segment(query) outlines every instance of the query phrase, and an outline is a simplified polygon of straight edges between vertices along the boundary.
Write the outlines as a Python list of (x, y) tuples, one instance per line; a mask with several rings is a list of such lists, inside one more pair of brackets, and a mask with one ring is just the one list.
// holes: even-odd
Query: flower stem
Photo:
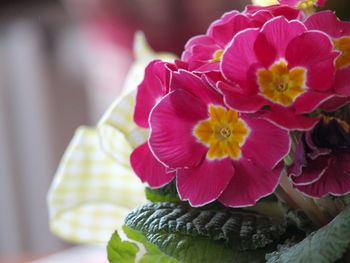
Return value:
[(316, 204), (312, 198), (307, 197), (303, 195), (293, 188), (289, 180), (289, 179), (284, 171), (280, 179), (280, 184), (276, 190), (276, 194), (279, 199), (291, 207), (295, 209), (299, 209), (303, 210), (310, 219), (316, 226), (320, 227), (327, 224), (331, 221), (331, 218), (322, 212)]

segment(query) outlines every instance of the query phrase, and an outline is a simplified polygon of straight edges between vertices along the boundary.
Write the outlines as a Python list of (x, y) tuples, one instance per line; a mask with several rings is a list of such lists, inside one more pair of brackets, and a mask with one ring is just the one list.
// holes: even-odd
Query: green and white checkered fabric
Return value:
[[(122, 147), (128, 143), (120, 139), (120, 154), (119, 158), (121, 162), (116, 161), (111, 158), (101, 150), (99, 139), (96, 129), (85, 127), (80, 127), (76, 132), (73, 139), (67, 149), (60, 164), (50, 190), (48, 199), (52, 231), (62, 237), (72, 241), (92, 243), (99, 243), (108, 241), (110, 236), (113, 231), (121, 226), (126, 215), (131, 209), (145, 202), (144, 193), (144, 187), (139, 180), (126, 165), (129, 158), (130, 148), (125, 149)], [(121, 160), (123, 156), (126, 160)]]
[(167, 54), (155, 54), (148, 47), (143, 35), (139, 33), (136, 37), (135, 50), (136, 61), (130, 70), (124, 86), (125, 93), (113, 103), (104, 115), (96, 128), (80, 127), (76, 132), (61, 161), (48, 194), (48, 201), (51, 230), (59, 236), (68, 240), (83, 243), (104, 243), (108, 241), (113, 231), (121, 227), (125, 217), (130, 210), (146, 201), (144, 195), (144, 186), (132, 171), (129, 162), (129, 156), (134, 148), (147, 140), (148, 130), (137, 127), (133, 121), (133, 112), (135, 101), (136, 87), (142, 80), (145, 66), (153, 59), (161, 58), (167, 61), (174, 60), (174, 56)]

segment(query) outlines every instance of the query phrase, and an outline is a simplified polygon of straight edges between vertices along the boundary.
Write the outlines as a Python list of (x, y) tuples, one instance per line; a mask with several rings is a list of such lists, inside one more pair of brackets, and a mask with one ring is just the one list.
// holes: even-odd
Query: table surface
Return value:
[(106, 252), (106, 248), (102, 246), (96, 246), (84, 245), (82, 246), (76, 246), (72, 248), (47, 256), (31, 255), (26, 255), (10, 258), (0, 258), (0, 263), (82, 263), (80, 262), (89, 263), (108, 263)]

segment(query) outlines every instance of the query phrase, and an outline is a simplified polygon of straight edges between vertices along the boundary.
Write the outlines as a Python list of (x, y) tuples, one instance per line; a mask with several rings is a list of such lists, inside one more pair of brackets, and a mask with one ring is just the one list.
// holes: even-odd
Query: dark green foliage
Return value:
[(163, 202), (161, 203), (153, 203), (147, 204), (131, 212), (126, 219), (126, 225), (145, 234), (148, 240), (154, 243), (158, 243), (157, 239), (160, 234), (179, 234), (193, 237), (200, 236), (209, 238), (210, 240), (221, 241), (228, 247), (237, 249), (241, 251), (262, 248), (279, 240), (281, 236), (285, 233), (285, 224), (275, 220), (267, 216), (232, 209), (220, 210), (211, 210), (204, 208), (193, 208), (184, 203), (177, 203)]
[[(332, 263), (342, 258), (344, 254), (345, 254), (350, 242), (350, 207), (348, 206), (332, 221), (330, 223), (309, 235), (305, 239), (291, 247), (285, 247), (279, 251), (277, 251), (267, 255), (268, 263), (296, 263), (294, 262), (303, 263)], [(345, 259), (340, 262), (346, 262)]]

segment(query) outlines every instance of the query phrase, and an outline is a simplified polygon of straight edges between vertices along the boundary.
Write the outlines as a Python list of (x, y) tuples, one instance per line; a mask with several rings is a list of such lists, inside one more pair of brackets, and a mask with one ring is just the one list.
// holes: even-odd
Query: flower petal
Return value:
[(141, 180), (143, 182), (147, 182), (150, 187), (160, 187), (165, 185), (171, 181), (175, 176), (175, 172), (169, 172), (164, 165), (163, 165), (158, 161), (156, 159), (151, 152), (147, 143), (146, 142), (135, 149), (132, 153), (130, 157), (130, 162), (133, 169), (136, 174)]
[(205, 158), (199, 166), (187, 169), (179, 169), (177, 172), (177, 187), (181, 200), (188, 200), (192, 206), (200, 206), (211, 202), (217, 199), (229, 183), (234, 173), (234, 168), (230, 158), (210, 160)]
[(350, 96), (350, 66), (348, 66), (348, 67), (337, 70), (334, 84), (334, 88), (336, 93), (341, 95)]
[(202, 79), (198, 77), (192, 73), (188, 71), (183, 70), (179, 70), (179, 72), (175, 72), (172, 74), (171, 87), (173, 89), (181, 89), (185, 90), (189, 92), (197, 98), (202, 101), (203, 104), (216, 104), (223, 105), (221, 93), (216, 92), (212, 87), (206, 86)]
[(208, 35), (211, 36), (223, 49), (231, 41), (233, 36), (239, 32), (245, 29), (253, 26), (250, 19), (245, 15), (239, 13), (236, 11), (232, 11), (234, 12), (227, 13), (218, 21), (211, 26), (208, 30)]
[(239, 86), (230, 85), (224, 82), (221, 81), (217, 84), (220, 91), (224, 96), (224, 101), (227, 106), (238, 111), (247, 112), (255, 112), (261, 109), (264, 105), (268, 104), (265, 99), (261, 96), (257, 95), (254, 95), (250, 96), (242, 93)]
[[(259, 29), (250, 29), (241, 32), (236, 35), (225, 51), (222, 56), (222, 60), (221, 67), (223, 74), (226, 78), (239, 84), (243, 87), (249, 86), (250, 78), (249, 79), (252, 69), (252, 65), (257, 65), (258, 63), (254, 50), (254, 43), (259, 33)], [(258, 85), (255, 82), (256, 90)]]
[(169, 88), (167, 85), (167, 78), (169, 78), (169, 70), (165, 66), (167, 64), (159, 60), (155, 60), (148, 65), (145, 70), (145, 75), (142, 83), (138, 86), (138, 90), (136, 98), (136, 104), (134, 114), (134, 120), (140, 127), (147, 128), (149, 127), (148, 120), (149, 114), (151, 110), (157, 102), (159, 100), (165, 95)]
[(290, 149), (290, 139), (288, 131), (282, 129), (263, 119), (251, 118), (247, 116), (241, 115), (241, 117), (248, 126), (250, 130), (249, 135), (242, 147), (242, 155), (246, 158), (254, 160), (258, 165), (267, 169), (273, 169), (288, 153)]
[(301, 22), (297, 21), (293, 21), (291, 22), (282, 17), (279, 17), (272, 19), (264, 25), (260, 33), (255, 42), (254, 47), (255, 52), (259, 60), (264, 66), (266, 68), (270, 67), (274, 62), (285, 56), (285, 52), (288, 45), (291, 40), (302, 33), (306, 31), (305, 27)]
[(313, 183), (319, 179), (325, 173), (328, 168), (329, 164), (329, 156), (326, 156), (322, 155), (324, 156), (320, 156), (315, 160), (311, 160), (308, 162), (306, 167), (304, 167), (302, 172), (300, 175), (296, 176), (294, 174), (290, 174), (290, 177), (294, 185), (308, 185)]
[(215, 45), (216, 43), (212, 38), (205, 35), (201, 35), (193, 37), (186, 43), (185, 48), (185, 50), (182, 55), (181, 58), (181, 60), (188, 61), (190, 61), (192, 57), (192, 48), (197, 45), (201, 45), (205, 46), (207, 45), (212, 46), (210, 45)]
[(193, 132), (194, 128), (199, 121), (208, 118), (208, 112), (207, 107), (204, 103), (187, 91), (182, 89), (176, 89), (163, 98), (153, 109), (150, 116), (150, 120), (151, 132), (149, 142), (152, 151), (155, 155), (162, 163), (171, 168), (186, 167), (197, 166), (202, 160), (202, 158), (208, 149), (202, 144), (198, 142)]
[(322, 103), (319, 107), (321, 109), (328, 112), (332, 112), (344, 106), (350, 102), (350, 97), (335, 96), (333, 97), (332, 97), (328, 100)]
[(262, 114), (261, 117), (272, 122), (278, 126), (290, 130), (310, 130), (319, 120), (319, 118), (314, 118), (298, 115), (294, 112), (292, 108), (286, 108), (278, 105), (274, 105), (271, 109)]
[(309, 91), (302, 94), (298, 97), (294, 103), (295, 111), (298, 114), (309, 113), (311, 112), (318, 107), (318, 106), (329, 98), (333, 96), (332, 94), (328, 93), (322, 93), (315, 91)]
[(324, 11), (318, 12), (308, 17), (304, 23), (306, 27), (310, 30), (320, 30), (326, 33), (332, 37), (334, 38), (338, 38), (342, 36), (343, 31), (341, 26), (343, 22), (339, 21), (339, 20), (333, 11), (328, 10)]
[(278, 184), (279, 179), (283, 166), (282, 162), (273, 169), (265, 169), (257, 165), (249, 159), (242, 158), (238, 162), (234, 162), (235, 174), (231, 180), (230, 183), (222, 194), (219, 199), (220, 202), (227, 206), (236, 207), (241, 207), (255, 205), (258, 200), (263, 197), (273, 193), (275, 189)]
[(326, 194), (341, 195), (346, 194), (350, 192), (350, 154), (348, 150), (341, 150), (336, 157), (332, 155), (333, 160), (329, 161), (330, 165), (321, 178), (312, 184), (304, 185), (294, 185), (295, 188), (307, 195), (318, 198), (325, 196)]
[(290, 42), (286, 50), (286, 58), (289, 68), (299, 67), (303, 67), (307, 69), (307, 73), (306, 86), (310, 89), (312, 89), (324, 91), (330, 88), (333, 82), (335, 74), (335, 59), (338, 55), (338, 52), (333, 52), (333, 45), (329, 37), (322, 33), (314, 31), (315, 32), (306, 32), (295, 38)]
[(247, 13), (252, 14), (256, 17), (260, 13), (265, 12), (269, 12), (273, 17), (282, 16), (290, 20), (296, 19), (300, 19), (301, 17), (302, 12), (300, 10), (286, 6), (277, 5), (265, 6), (251, 5), (247, 5), (244, 12)]

